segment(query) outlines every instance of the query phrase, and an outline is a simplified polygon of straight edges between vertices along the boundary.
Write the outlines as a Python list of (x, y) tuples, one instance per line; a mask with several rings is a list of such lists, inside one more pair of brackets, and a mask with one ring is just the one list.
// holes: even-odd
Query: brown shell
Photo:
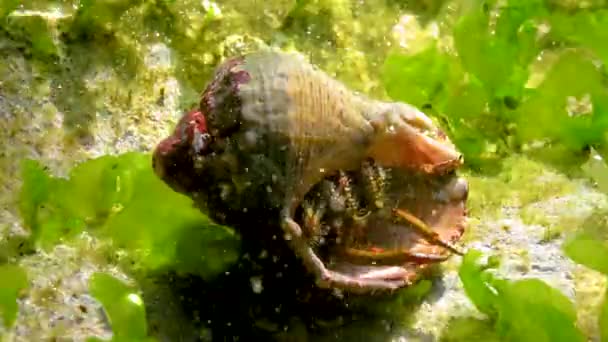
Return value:
[[(308, 63), (301, 54), (272, 51), (262, 51), (227, 61), (219, 67), (214, 79), (204, 92), (200, 110), (209, 117), (208, 126), (212, 135), (229, 136), (231, 140), (237, 142), (239, 151), (246, 153), (263, 152), (278, 163), (284, 166), (285, 203), (293, 213), (299, 200), (317, 183), (326, 176), (339, 170), (355, 170), (366, 155), (388, 166), (415, 168), (420, 167), (431, 173), (434, 166), (447, 165), (453, 169), (460, 160), (447, 140), (430, 139), (423, 133), (430, 133), (436, 137), (443, 136), (424, 115), (412, 107), (397, 103), (386, 103), (372, 100), (351, 91), (340, 82)], [(389, 123), (385, 117), (394, 117), (412, 125), (394, 134), (387, 134)]]
[[(424, 260), (399, 260), (379, 268), (370, 268), (369, 262), (359, 266), (353, 256), (343, 257), (343, 249), (335, 249), (322, 260), (329, 270), (345, 272), (328, 272), (311, 249), (295, 219), (296, 210), (313, 187), (340, 171), (359, 173), (362, 161), (371, 158), (382, 167), (390, 169), (396, 182), (389, 189), (387, 211), (378, 210), (372, 213), (362, 235), (370, 246), (349, 245), (354, 248), (380, 247), (388, 250), (397, 249), (423, 254), (436, 261), (446, 255), (443, 247), (423, 239), (406, 223), (394, 224), (391, 210), (400, 208), (407, 210), (437, 231), (446, 240), (457, 240), (462, 233), (465, 197), (443, 203), (440, 196), (449, 193), (454, 170), (463, 163), (461, 157), (449, 140), (426, 115), (408, 104), (377, 101), (353, 92), (309, 63), (300, 54), (271, 51), (263, 51), (228, 60), (218, 67), (213, 79), (202, 94), (199, 111), (189, 113), (194, 120), (187, 118), (181, 121), (173, 135), (160, 144), (155, 153), (154, 166), (158, 175), (173, 188), (194, 198), (199, 206), (215, 219), (221, 218), (226, 223), (234, 222), (227, 217), (237, 212), (242, 222), (247, 215), (279, 214), (275, 221), (282, 229), (296, 255), (302, 259), (308, 271), (315, 274), (324, 285), (356, 290), (393, 289), (407, 285), (428, 262)], [(358, 280), (375, 275), (378, 282), (362, 282)], [(400, 282), (385, 283), (391, 277), (399, 277)], [(345, 225), (345, 231), (356, 231)]]

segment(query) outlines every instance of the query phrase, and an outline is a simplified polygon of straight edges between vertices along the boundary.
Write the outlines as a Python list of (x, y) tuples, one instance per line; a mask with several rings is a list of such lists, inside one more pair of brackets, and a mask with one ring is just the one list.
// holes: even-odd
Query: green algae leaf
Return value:
[(465, 161), (468, 166), (478, 167), (484, 162), (497, 158), (496, 154), (488, 148), (492, 144), (496, 145), (500, 143), (501, 132), (503, 132), (505, 123), (497, 117), (496, 112), (488, 113), (486, 109), (491, 102), (490, 95), (478, 80), (472, 78), (467, 82), (454, 83), (450, 85), (447, 98), (441, 103), (440, 111), (445, 114), (440, 114), (447, 123), (450, 137), (454, 143), (465, 156)]
[(603, 61), (606, 65), (608, 62), (608, 46), (605, 44), (598, 44), (598, 42), (604, 42), (608, 40), (608, 30), (605, 29), (608, 27), (608, 10), (604, 9), (590, 11), (578, 11), (574, 13), (553, 12), (549, 18), (549, 22), (551, 26), (551, 34), (554, 38), (577, 44), (586, 48), (596, 53)]
[(608, 276), (608, 212), (605, 210), (600, 210), (589, 216), (581, 226), (577, 232), (563, 243), (562, 247), (566, 255), (574, 261), (587, 267), (602, 273)]
[(233, 231), (224, 227), (215, 225), (196, 209), (192, 204), (192, 200), (186, 196), (176, 193), (157, 177), (152, 170), (150, 156), (142, 154), (124, 155), (111, 165), (119, 182), (107, 184), (109, 192), (119, 183), (123, 196), (113, 196), (111, 200), (116, 209), (100, 230), (112, 238), (118, 245), (139, 253), (140, 262), (146, 267), (154, 269), (170, 265), (179, 271), (196, 273), (205, 278), (213, 276), (221, 272), (238, 257), (239, 241)]
[(576, 312), (572, 303), (558, 290), (537, 279), (526, 279), (513, 282), (505, 282), (497, 284), (499, 303), (499, 313), (497, 319), (497, 329), (501, 337), (506, 341), (586, 341), (585, 337), (576, 326)]
[(487, 314), (502, 341), (585, 341), (585, 337), (575, 324), (576, 314), (573, 304), (558, 290), (537, 279), (528, 279), (516, 281), (509, 281), (492, 276), (486, 269), (490, 266), (477, 264), (482, 253), (475, 251), (470, 251), (465, 256), (459, 272), (460, 277), (467, 294), (479, 310)]
[(94, 273), (89, 280), (89, 290), (94, 297), (101, 303), (108, 317), (113, 333), (112, 341), (145, 341), (149, 340), (147, 336), (147, 326), (145, 306), (141, 297), (134, 288), (106, 273)]
[[(19, 196), (19, 203), (20, 213), (26, 227), (30, 229), (32, 233), (31, 239), (40, 247), (46, 249), (51, 248), (64, 237), (71, 237), (85, 229), (85, 221), (94, 216), (94, 209), (98, 202), (90, 198), (79, 196), (83, 193), (97, 192), (96, 185), (92, 182), (86, 185), (66, 179), (51, 177), (37, 161), (27, 160), (22, 163), (22, 174), (23, 184)], [(89, 177), (94, 178), (94, 174)]]
[(105, 29), (110, 28), (118, 22), (124, 12), (142, 2), (141, 0), (80, 0), (77, 12), (70, 30), (72, 34), (79, 35), (85, 33), (98, 33)]
[(596, 183), (599, 190), (607, 194), (608, 194), (608, 166), (605, 162), (604, 159), (595, 149), (591, 148), (589, 158), (587, 162), (581, 166), (584, 173)]
[(38, 213), (42, 204), (48, 199), (52, 180), (39, 162), (27, 159), (21, 162), (21, 175), (23, 183), (19, 196), (18, 204), (19, 210), (25, 226), (30, 228), (33, 235), (38, 231), (40, 223), (38, 220)]
[(180, 272), (196, 273), (206, 279), (220, 273), (238, 258), (240, 239), (231, 229), (213, 224), (208, 218), (193, 207), (191, 199), (172, 190), (153, 173), (150, 154), (128, 153), (119, 156), (105, 156), (84, 162), (76, 166), (70, 171), (68, 179), (51, 178), (37, 162), (28, 161), (23, 164), (22, 172), (24, 181), (20, 196), (20, 209), (25, 225), (33, 231), (32, 237), (37, 245), (45, 249), (50, 248), (63, 239), (68, 239), (85, 229), (113, 240), (118, 247), (127, 249), (136, 259), (139, 266), (147, 270), (168, 267)]
[(608, 243), (590, 235), (587, 233), (581, 233), (573, 238), (565, 242), (563, 248), (567, 256), (578, 263), (602, 273), (608, 275)]
[(2, 5), (0, 5), (0, 19), (3, 19), (19, 6), (20, 2), (19, 0), (2, 0)]
[(26, 274), (25, 270), (20, 267), (15, 265), (6, 264), (0, 266), (0, 315), (1, 315), (5, 326), (8, 328), (12, 326), (17, 318), (18, 310), (17, 298), (20, 292), (28, 286), (27, 274)]
[(442, 334), (440, 341), (445, 342), (466, 342), (473, 341), (496, 342), (502, 341), (501, 340), (491, 323), (487, 320), (482, 320), (471, 318), (455, 318), (450, 321)]
[(84, 227), (84, 223), (77, 217), (66, 210), (65, 205), (67, 198), (65, 191), (68, 187), (68, 180), (51, 177), (38, 162), (31, 160), (24, 160), (21, 166), (23, 183), (18, 200), (20, 213), (25, 226), (31, 230), (31, 238), (38, 246), (46, 249), (51, 247), (59, 241), (63, 236), (70, 236), (81, 231)]
[(600, 337), (602, 342), (608, 341), (608, 290), (604, 293), (604, 298), (603, 303), (600, 309), (599, 322), (600, 333)]
[(385, 60), (382, 71), (382, 81), (387, 92), (392, 99), (406, 102), (421, 108), (429, 108), (430, 114), (439, 117), (450, 137), (465, 157), (468, 166), (478, 164), (486, 150), (486, 142), (495, 140), (503, 129), (500, 121), (496, 119), (496, 115), (486, 115), (486, 108), (490, 100), (490, 95), (481, 82), (474, 78), (467, 78), (458, 60), (452, 56), (440, 51), (436, 45), (432, 45), (426, 49), (414, 55), (392, 54)]
[(443, 85), (443, 81), (447, 78), (448, 67), (449, 67), (446, 57), (440, 54), (436, 45), (432, 46), (414, 55), (391, 54), (386, 59), (381, 72), (384, 86), (391, 98), (409, 103), (415, 106), (421, 107), (426, 104), (431, 103)]
[(459, 19), (453, 31), (454, 37), (454, 43), (462, 62), (466, 69), (490, 88), (495, 88), (506, 82), (510, 74), (514, 59), (514, 51), (503, 41), (495, 39), (489, 32), (489, 16), (483, 7), (488, 5), (480, 3), (476, 6), (473, 6), (470, 11)]
[(505, 2), (469, 0), (461, 4), (462, 11), (456, 22), (452, 33), (457, 55), (433, 45), (415, 55), (389, 55), (382, 69), (382, 80), (388, 93), (391, 98), (407, 102), (422, 108), (432, 106), (434, 114), (442, 119), (452, 140), (464, 154), (467, 165), (479, 169), (497, 162), (499, 156), (510, 148), (506, 138), (511, 135), (514, 110), (519, 106), (526, 94), (525, 84), (529, 76), (529, 65), (540, 52), (539, 37), (540, 18), (544, 18), (547, 13), (543, 0), (509, 0)]
[(538, 51), (534, 38), (536, 34), (536, 26), (533, 19), (545, 15), (543, 0), (510, 0), (497, 8), (498, 13), (495, 25), (491, 25), (491, 10), (496, 6), (496, 1), (469, 1), (467, 11), (458, 19), (453, 32), (455, 46), (466, 70), (479, 79), (492, 94), (517, 96), (528, 76), (527, 66)]
[[(63, 188), (64, 192), (63, 196), (66, 209), (74, 215), (83, 218), (88, 221), (94, 220), (98, 215), (106, 215), (110, 212), (113, 205), (112, 201), (107, 199), (114, 196), (122, 190), (115, 185), (116, 177), (109, 176), (110, 171), (114, 170), (118, 158), (113, 156), (104, 156), (99, 158), (93, 159), (79, 164), (70, 171), (69, 178), (69, 184)], [(128, 154), (125, 158), (129, 158)]]
[(582, 52), (570, 50), (562, 54), (546, 76), (541, 84), (521, 106), (518, 111), (517, 120), (517, 134), (522, 141), (530, 141), (536, 139), (550, 139), (564, 145), (570, 149), (580, 151), (585, 146), (604, 143), (604, 133), (608, 128), (608, 92), (604, 86), (603, 76), (591, 59)]
[(41, 13), (34, 11), (32, 13), (25, 11), (12, 11), (6, 18), (6, 27), (9, 33), (17, 39), (29, 42), (33, 53), (40, 56), (57, 56), (59, 52), (58, 42), (55, 38), (51, 22), (58, 19), (52, 17), (53, 13)]
[(480, 311), (491, 316), (495, 315), (496, 308), (495, 310), (494, 304), (498, 297), (491, 286), (492, 280), (490, 275), (483, 271), (489, 266), (480, 264), (478, 262), (481, 257), (481, 253), (479, 251), (471, 250), (463, 257), (463, 260), (459, 270), (459, 275), (464, 287), (466, 293), (469, 298), (478, 309)]

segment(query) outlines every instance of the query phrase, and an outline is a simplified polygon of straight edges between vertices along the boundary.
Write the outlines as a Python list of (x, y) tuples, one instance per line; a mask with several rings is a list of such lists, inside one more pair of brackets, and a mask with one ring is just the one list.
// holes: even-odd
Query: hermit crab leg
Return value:
[(460, 255), (464, 255), (464, 253), (457, 247), (451, 243), (443, 240), (441, 238), (436, 232), (422, 221), (415, 216), (403, 209), (395, 208), (393, 210), (393, 214), (400, 218), (405, 220), (412, 224), (414, 228), (418, 230), (423, 236), (431, 242), (438, 244), (448, 249), (454, 253)]
[(422, 262), (438, 262), (446, 260), (449, 256), (445, 255), (437, 255), (421, 253), (414, 253), (404, 249), (383, 250), (379, 249), (370, 249), (346, 248), (343, 252), (354, 260), (359, 259), (365, 263), (371, 262), (380, 263), (402, 263), (411, 261)]
[(334, 288), (347, 289), (355, 292), (366, 293), (372, 291), (394, 291), (406, 286), (411, 285), (411, 280), (400, 278), (394, 280), (388, 281), (384, 279), (370, 278), (357, 278), (333, 271), (327, 269), (324, 265), (323, 261), (316, 255), (303, 236), (301, 226), (290, 217), (283, 215), (282, 224), (282, 228), (286, 234), (286, 239), (297, 255), (302, 261), (306, 269), (315, 276), (318, 286), (325, 288)]

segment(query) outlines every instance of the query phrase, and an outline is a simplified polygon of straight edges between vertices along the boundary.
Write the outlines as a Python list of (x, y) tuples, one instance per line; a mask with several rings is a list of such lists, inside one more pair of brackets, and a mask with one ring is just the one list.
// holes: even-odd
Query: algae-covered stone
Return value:
[(60, 12), (21, 11), (14, 11), (9, 14), (6, 20), (6, 29), (16, 40), (30, 41), (32, 52), (43, 57), (56, 57), (61, 55), (62, 44), (59, 38), (61, 33), (58, 29), (59, 21), (71, 19), (72, 15), (66, 15)]

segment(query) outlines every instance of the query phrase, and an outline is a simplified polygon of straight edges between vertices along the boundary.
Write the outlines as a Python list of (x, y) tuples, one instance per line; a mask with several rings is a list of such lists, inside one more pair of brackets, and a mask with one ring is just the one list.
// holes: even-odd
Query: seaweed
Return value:
[[(390, 97), (422, 107), (442, 121), (450, 136), (467, 157), (467, 165), (474, 170), (487, 170), (490, 164), (500, 162), (500, 158), (515, 152), (524, 152), (557, 168), (570, 169), (582, 162), (581, 156), (591, 145), (601, 149), (606, 147), (605, 131), (608, 127), (608, 93), (604, 86), (606, 54), (605, 48), (595, 43), (605, 35), (602, 25), (606, 20), (605, 11), (584, 11), (573, 16), (547, 8), (544, 1), (511, 0), (504, 2), (471, 0), (460, 3), (460, 14), (453, 25), (448, 27), (446, 34), (453, 42), (454, 52), (440, 39), (422, 51), (409, 55), (396, 50), (386, 59), (382, 74), (383, 83)], [(548, 71), (538, 70), (539, 60), (550, 66)], [(555, 63), (548, 62), (553, 55), (558, 56)], [(605, 62), (598, 66), (597, 58)]]
[(0, 265), (0, 279), (2, 279), (0, 286), (0, 317), (6, 327), (10, 327), (14, 324), (17, 317), (18, 309), (17, 299), (22, 291), (26, 289), (28, 285), (27, 275), (23, 268), (16, 265), (8, 264)]
[[(140, 342), (147, 341), (151, 342), (156, 340), (147, 337), (147, 326), (145, 310), (142, 299), (137, 293), (136, 289), (115, 278), (110, 275), (103, 273), (94, 273), (89, 280), (89, 287), (92, 295), (101, 302), (108, 317), (113, 331), (112, 341), (117, 342)], [(96, 338), (91, 338), (87, 341), (103, 341)]]
[[(153, 173), (150, 154), (132, 152), (116, 156), (105, 156), (88, 160), (77, 165), (71, 169), (67, 178), (52, 177), (38, 161), (26, 160), (22, 163), (23, 184), (19, 196), (19, 206), (24, 225), (30, 230), (30, 242), (34, 247), (48, 250), (60, 243), (69, 243), (83, 231), (111, 241), (115, 250), (125, 250), (131, 262), (126, 269), (138, 278), (144, 277), (157, 271), (194, 275), (206, 280), (212, 279), (221, 274), (238, 259), (240, 244), (239, 236), (229, 228), (213, 224), (209, 219), (193, 207), (190, 199), (174, 192)], [(142, 300), (133, 293), (134, 289), (123, 284), (109, 275), (101, 273), (93, 275), (90, 281), (90, 292), (102, 303), (109, 316), (114, 333), (114, 341), (142, 341), (146, 335), (145, 319)], [(13, 283), (2, 284), (2, 304), (6, 323), (12, 323), (16, 314), (16, 291), (22, 287), (22, 270), (5, 266), (0, 271), (1, 279), (13, 279)]]
[[(596, 271), (608, 277), (608, 212), (603, 211), (589, 217), (578, 232), (565, 241), (563, 248), (566, 255), (576, 262)], [(587, 163), (583, 164), (583, 169), (587, 176), (595, 182), (601, 191), (608, 193), (608, 167), (601, 156), (595, 150), (591, 150), (591, 155)], [(600, 309), (598, 322), (600, 330), (600, 334), (603, 341), (608, 339), (608, 292), (604, 294), (603, 304)]]
[(604, 341), (608, 339), (608, 291), (604, 295), (604, 301), (602, 305), (599, 320), (600, 334), (602, 341)]
[[(472, 249), (465, 255), (459, 271), (460, 278), (467, 294), (476, 307), (488, 317), (486, 321), (480, 321), (472, 320), (459, 322), (460, 331), (458, 337), (461, 341), (470, 340), (482, 329), (492, 327), (494, 333), (487, 337), (503, 341), (586, 341), (586, 337), (576, 326), (576, 313), (573, 305), (568, 298), (558, 290), (537, 279), (525, 279), (514, 281), (498, 278), (489, 271), (496, 266), (495, 262), (480, 263), (481, 253)], [(452, 341), (459, 340), (453, 335), (447, 339)]]
[[(180, 272), (194, 273), (206, 278), (211, 278), (222, 271), (237, 259), (239, 246), (239, 236), (229, 228), (213, 224), (209, 219), (192, 206), (190, 199), (174, 192), (155, 175), (151, 167), (151, 158), (149, 154), (131, 152), (117, 156), (104, 156), (86, 161), (71, 169), (68, 179), (51, 177), (38, 162), (27, 160), (23, 163), (23, 184), (19, 199), (21, 213), (25, 226), (31, 230), (31, 237), (37, 247), (48, 249), (79, 234), (85, 229), (101, 237), (106, 237), (112, 240), (116, 248), (123, 248), (135, 255), (136, 265), (148, 271), (168, 267)], [(182, 248), (185, 243), (193, 248)]]
[[(607, 50), (597, 42), (605, 38), (607, 14), (605, 9), (594, 10), (590, 9), (569, 13), (544, 1), (515, 0), (497, 1), (470, 0), (458, 2), (458, 13), (452, 24), (443, 23), (446, 39), (440, 38), (420, 51), (408, 54), (395, 48), (384, 62), (381, 80), (391, 98), (414, 104), (438, 119), (465, 157), (465, 163), (472, 170), (487, 175), (510, 154), (523, 153), (566, 173), (582, 174), (594, 181), (600, 190), (608, 193), (607, 168), (598, 151), (606, 151), (608, 122), (606, 76)], [(560, 292), (538, 279), (513, 280), (499, 279), (490, 272), (492, 264), (478, 265), (481, 253), (473, 251), (464, 257), (459, 274), (468, 297), (488, 319), (480, 321), (472, 318), (454, 319), (446, 331), (444, 340), (498, 340), (571, 341), (584, 340), (583, 334), (576, 326), (576, 315), (572, 303)], [(563, 245), (564, 253), (574, 261), (604, 274), (608, 272), (608, 254), (606, 213), (601, 211), (588, 220)], [(599, 320), (602, 337), (607, 338), (606, 315), (608, 300), (604, 300)]]

